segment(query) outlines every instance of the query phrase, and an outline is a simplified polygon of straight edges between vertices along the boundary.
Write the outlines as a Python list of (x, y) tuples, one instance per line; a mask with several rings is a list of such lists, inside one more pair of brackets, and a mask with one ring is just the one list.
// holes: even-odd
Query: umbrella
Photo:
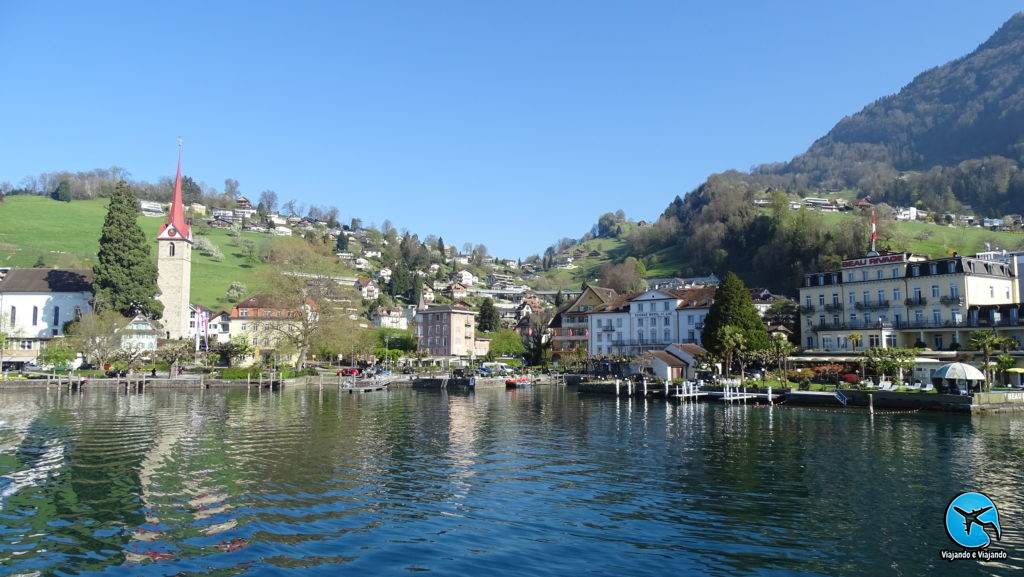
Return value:
[(965, 363), (950, 363), (943, 366), (936, 370), (932, 377), (953, 380), (978, 380), (985, 381), (985, 376), (981, 371), (973, 366)]

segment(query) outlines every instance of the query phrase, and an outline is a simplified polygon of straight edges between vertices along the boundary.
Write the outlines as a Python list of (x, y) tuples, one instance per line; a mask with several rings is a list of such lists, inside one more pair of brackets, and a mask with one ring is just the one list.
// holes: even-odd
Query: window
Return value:
[(891, 277), (894, 278), (898, 278), (902, 275), (900, 275), (900, 271), (898, 267), (894, 267), (892, 270)]
[(805, 298), (805, 304), (806, 308), (810, 308), (812, 305), (812, 303), (810, 295), (806, 295)]
[(671, 340), (671, 336), (670, 329), (665, 328), (664, 333), (664, 342), (670, 342)]
[(247, 309), (240, 309), (239, 312), (239, 317), (248, 317), (249, 315), (249, 310)]
[(855, 292), (852, 291), (848, 293), (849, 303), (850, 305), (854, 305), (856, 302), (856, 297)]
[(934, 340), (936, 350), (937, 349), (941, 350), (943, 347), (943, 336), (941, 335), (935, 335)]
[(881, 281), (884, 277), (884, 272), (881, 268), (876, 271), (876, 279)]
[(911, 267), (911, 276), (916, 277), (920, 276), (920, 267), (916, 265), (915, 265)]
[(60, 327), (60, 307), (55, 305), (53, 313), (53, 320), (52, 325)]
[(951, 273), (955, 273), (956, 271), (956, 262), (954, 261), (949, 261), (947, 264), (947, 272)]
[(662, 310), (664, 311), (668, 311), (669, 309), (669, 303), (666, 301), (662, 303), (663, 305)]
[(868, 347), (880, 347), (880, 336), (876, 334), (868, 335)]
[(900, 287), (894, 287), (893, 290), (893, 301), (898, 304), (902, 299), (902, 292)]
[(638, 320), (637, 318), (637, 326), (639, 327), (643, 327), (644, 325), (644, 320), (643, 318), (639, 318)]
[(854, 280), (854, 276), (853, 272), (848, 272), (847, 277), (847, 282), (853, 282)]
[(825, 295), (823, 294), (819, 294), (818, 297), (818, 303), (821, 307), (825, 305)]
[(933, 322), (935, 326), (941, 326), (942, 323), (941, 318), (941, 309), (933, 309)]
[(32, 341), (30, 340), (22, 340), (19, 345), (21, 350), (32, 350)]
[(643, 312), (644, 310), (644, 304), (642, 303), (638, 303), (638, 310), (639, 312)]
[(10, 310), (9, 321), (11, 325), (17, 324), (16, 323), (16, 307), (12, 306), (11, 306)]
[(622, 318), (620, 317), (618, 318), (616, 318), (616, 327), (621, 328), (622, 326)]
[(832, 296), (832, 304), (837, 306), (840, 302), (838, 293), (833, 293)]
[(168, 248), (168, 256), (173, 257), (175, 256), (175, 244), (173, 243), (169, 243)]
[(951, 284), (950, 287), (950, 297), (953, 299), (958, 299), (959, 297), (959, 286), (956, 284)]
[(814, 347), (814, 341), (813, 336), (808, 336), (807, 339), (807, 343), (806, 348), (811, 349), (815, 348)]
[(884, 303), (885, 299), (885, 293), (884, 289), (878, 289), (877, 294), (878, 303), (880, 304)]
[(994, 286), (990, 285), (989, 288), (990, 298), (994, 298)]
[(919, 287), (914, 287), (913, 290), (913, 299), (919, 303), (921, 302), (922, 296), (921, 288)]
[(868, 273), (866, 270), (862, 270), (864, 271), (861, 271), (861, 280), (863, 281), (867, 281), (868, 279)]
[(32, 313), (32, 326), (36, 326), (38, 325), (38, 321), (39, 311), (37, 306), (33, 306)]
[(663, 320), (663, 326), (667, 327), (670, 326), (670, 317), (664, 317)]
[(863, 291), (862, 296), (862, 303), (866, 305), (870, 303), (870, 295), (869, 291)]
[(929, 266), (929, 270), (930, 274), (934, 274), (933, 275), (938, 273), (938, 267), (937, 263), (931, 263)]
[(939, 298), (940, 294), (939, 292), (940, 290), (938, 285), (931, 285), (931, 296), (934, 298)]
[(252, 340), (252, 345), (254, 346), (258, 346), (258, 339), (257, 337), (253, 337)]

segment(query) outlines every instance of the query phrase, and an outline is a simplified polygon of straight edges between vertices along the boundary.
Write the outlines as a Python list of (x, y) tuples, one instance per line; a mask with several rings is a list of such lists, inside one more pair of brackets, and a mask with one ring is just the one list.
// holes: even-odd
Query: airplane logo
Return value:
[[(959, 495), (951, 501), (947, 509), (945, 522), (947, 533), (952, 540), (964, 548), (973, 549), (988, 547), (991, 543), (992, 539), (1001, 540), (1001, 530), (998, 511), (994, 503), (986, 496), (980, 493), (972, 492), (967, 492)], [(976, 525), (979, 530), (973, 530)]]

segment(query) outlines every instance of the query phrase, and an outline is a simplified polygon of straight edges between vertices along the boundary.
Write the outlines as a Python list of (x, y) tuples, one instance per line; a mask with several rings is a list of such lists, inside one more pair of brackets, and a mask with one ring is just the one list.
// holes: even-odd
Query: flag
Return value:
[(877, 222), (875, 213), (872, 211), (871, 224), (871, 240), (872, 246), (871, 244), (872, 251), (874, 251), (877, 238), (877, 229), (876, 222)]

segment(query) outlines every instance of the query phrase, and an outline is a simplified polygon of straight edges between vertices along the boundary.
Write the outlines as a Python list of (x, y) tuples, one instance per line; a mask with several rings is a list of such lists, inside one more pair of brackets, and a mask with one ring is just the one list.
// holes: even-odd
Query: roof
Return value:
[(655, 351), (651, 351), (652, 356), (660, 360), (670, 367), (682, 367), (689, 366), (689, 364), (681, 359), (665, 351), (653, 350)]
[(707, 354), (707, 350), (699, 345), (692, 343), (679, 343), (672, 345), (676, 348), (681, 351), (685, 352), (695, 358), (701, 355)]
[(13, 268), (0, 281), (0, 292), (13, 293), (57, 293), (92, 292), (93, 271), (89, 269), (57, 269), (35, 268)]

